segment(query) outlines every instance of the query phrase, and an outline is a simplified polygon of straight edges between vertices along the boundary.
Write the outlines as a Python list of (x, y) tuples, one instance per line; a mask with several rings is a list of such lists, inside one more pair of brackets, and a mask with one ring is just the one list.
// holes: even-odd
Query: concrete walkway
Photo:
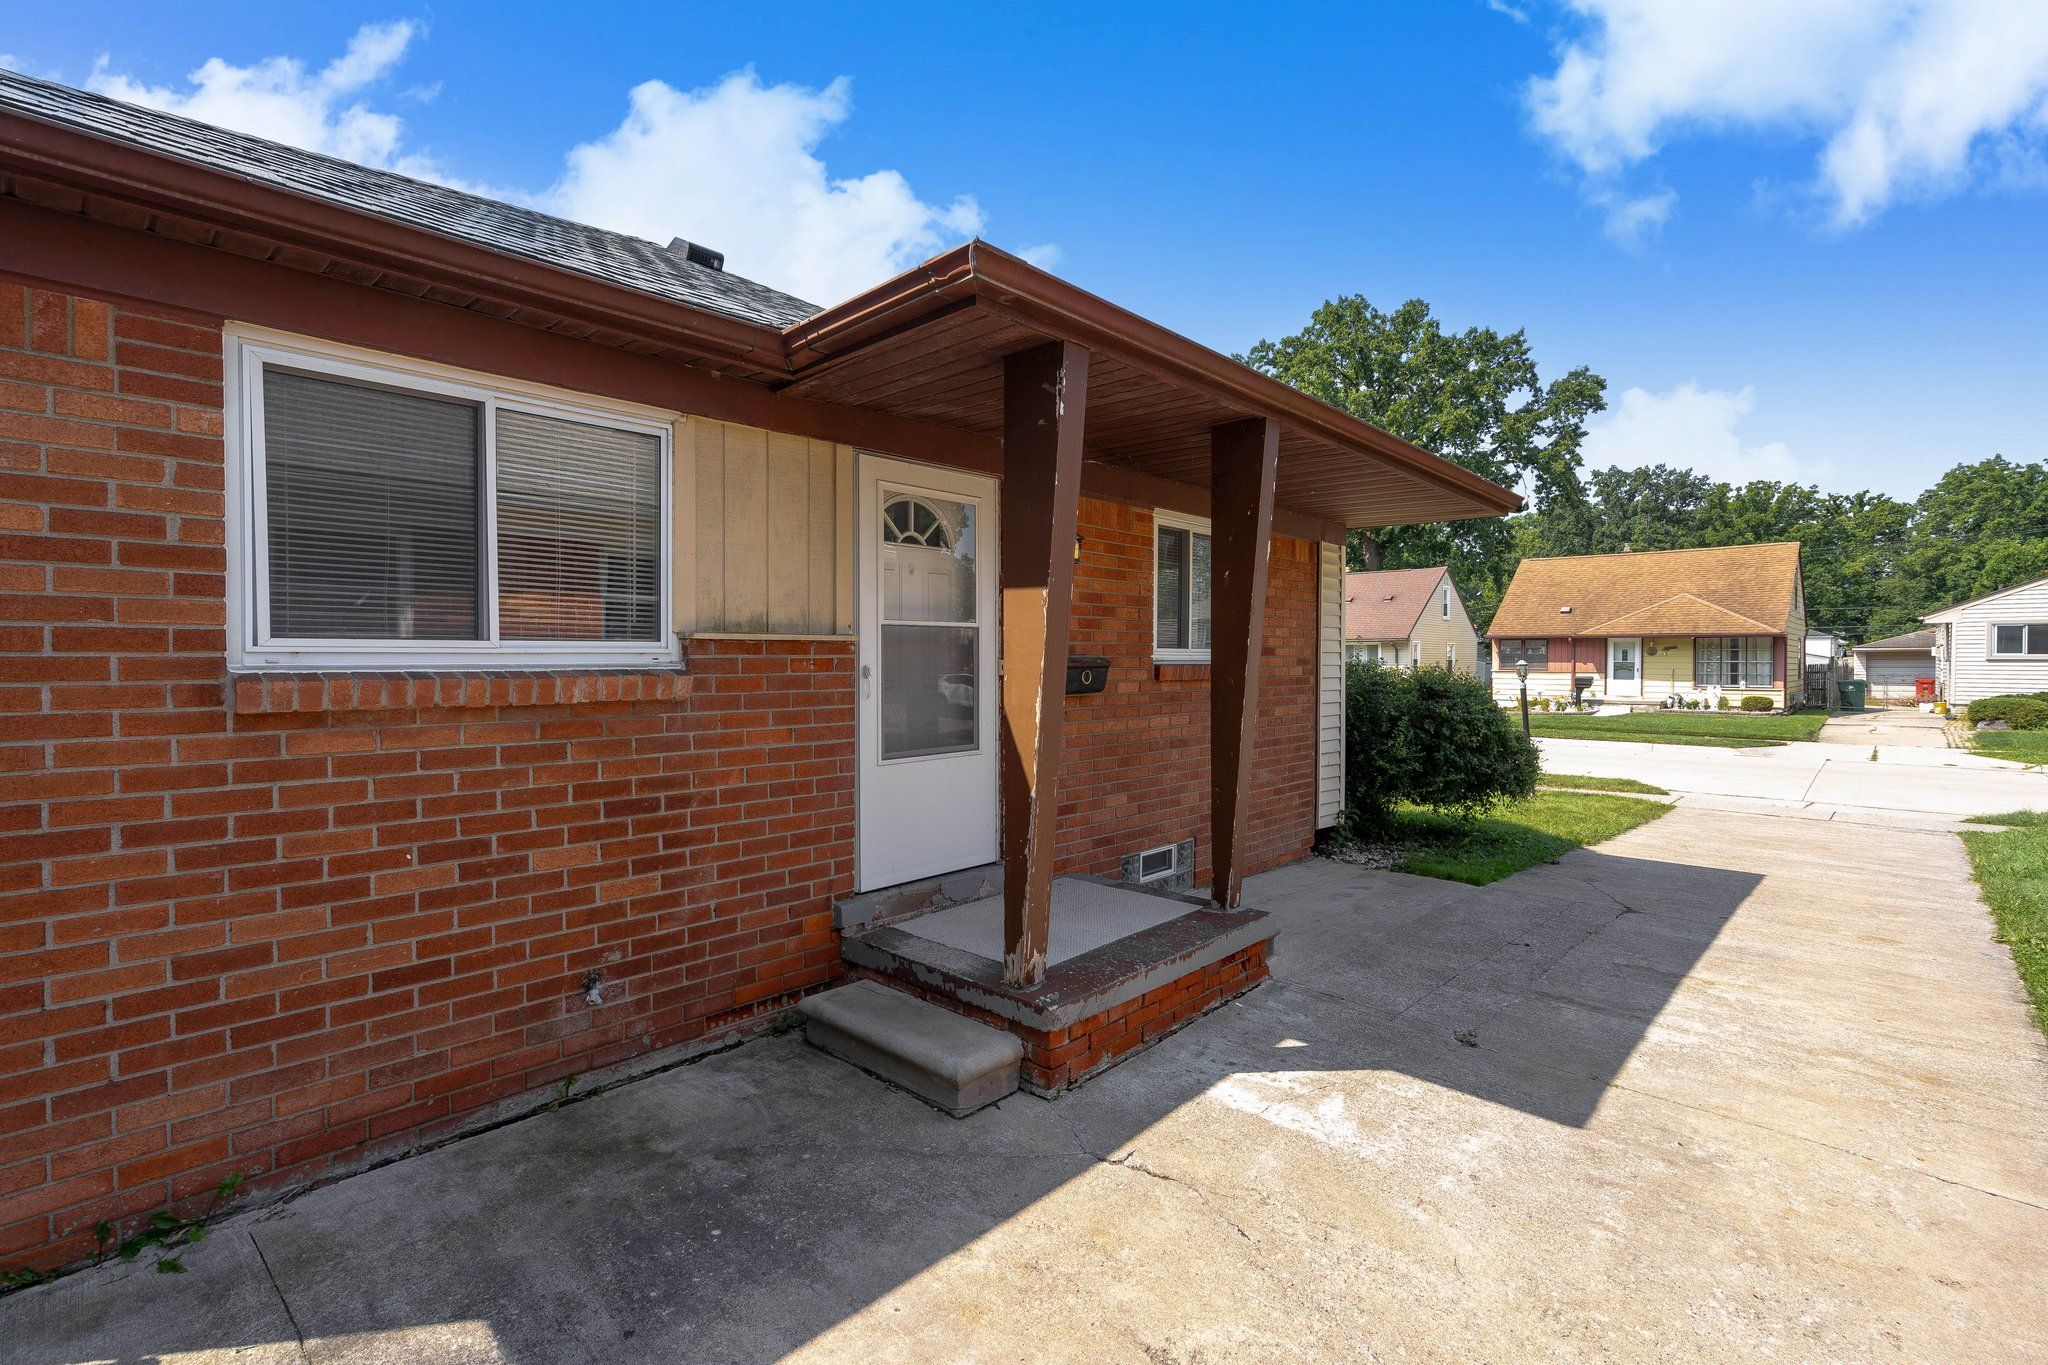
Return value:
[(956, 1123), (788, 1037), (758, 1042), (222, 1224), (176, 1277), (110, 1267), (0, 1300), (0, 1359), (384, 1362), (1526, 1359), (2048, 1360), (2048, 1047), (2028, 1023), (2009, 957), (1993, 940), (1953, 836), (1684, 809), (1607, 844), (1481, 890), (1316, 861), (1254, 879), (1247, 894), (1283, 919), (1277, 979), (1054, 1104), (1021, 1097)]
[(1899, 746), (1851, 747), (1817, 743), (1796, 743), (1747, 749), (1544, 738), (1537, 740), (1546, 773), (1631, 777), (1680, 793), (1756, 799), (1792, 807), (1811, 805), (1836, 809), (1914, 812), (1953, 817), (2027, 809), (2048, 810), (2048, 771), (1955, 750)]

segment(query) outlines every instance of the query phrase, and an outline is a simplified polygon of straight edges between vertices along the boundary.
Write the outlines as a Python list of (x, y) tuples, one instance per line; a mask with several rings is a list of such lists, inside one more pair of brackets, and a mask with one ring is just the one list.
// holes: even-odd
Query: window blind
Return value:
[(265, 506), (268, 525), (269, 629), (272, 638), (354, 640), (475, 639), (480, 635), (481, 540), (479, 527), (480, 411), (478, 405), (272, 369), (263, 383)]
[(1159, 648), (1176, 649), (1188, 647), (1188, 639), (1184, 565), (1188, 532), (1178, 528), (1160, 527), (1157, 532), (1155, 601), (1156, 605), (1156, 643)]
[(513, 410), (499, 411), (496, 430), (497, 563), (500, 634), (503, 639), (546, 640), (654, 641), (660, 639), (660, 440), (654, 435)]

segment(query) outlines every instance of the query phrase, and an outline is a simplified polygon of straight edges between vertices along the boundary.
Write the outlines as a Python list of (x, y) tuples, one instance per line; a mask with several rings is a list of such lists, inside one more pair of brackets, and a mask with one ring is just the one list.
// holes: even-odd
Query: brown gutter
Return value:
[(1498, 514), (1521, 509), (1522, 498), (1474, 473), (1064, 281), (986, 243), (975, 241), (950, 251), (866, 293), (785, 330), (794, 376), (802, 378), (830, 359), (844, 356), (884, 331), (892, 334), (937, 306), (969, 292), (993, 310), (1035, 328), (1091, 347), (1166, 381), (1211, 392), (1239, 406), (1348, 448), (1365, 450), (1433, 484), (1459, 492)]
[(786, 371), (782, 334), (773, 327), (747, 322), (369, 212), (11, 110), (0, 110), (0, 165), (12, 172), (153, 215), (158, 213), (327, 255), (344, 262), (700, 355), (706, 359), (734, 361), (765, 375)]

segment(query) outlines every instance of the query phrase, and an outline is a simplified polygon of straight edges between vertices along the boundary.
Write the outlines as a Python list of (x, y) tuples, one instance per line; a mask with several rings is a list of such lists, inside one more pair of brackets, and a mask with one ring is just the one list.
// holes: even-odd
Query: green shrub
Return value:
[(1775, 709), (1775, 704), (1772, 699), (1766, 696), (1750, 695), (1742, 698), (1739, 704), (1740, 709), (1745, 712), (1768, 712)]
[(2014, 731), (2048, 730), (2048, 693), (1996, 695), (1969, 703), (1966, 717), (1972, 725), (1987, 721), (2005, 721)]
[(1725, 695), (1721, 695), (1717, 700), (1716, 709), (1720, 711), (1727, 711), (1733, 709), (1733, 704), (1730, 698)]
[(1370, 831), (1386, 829), (1396, 804), (1409, 803), (1469, 819), (1500, 801), (1532, 795), (1538, 773), (1537, 752), (1516, 721), (1494, 704), (1489, 687), (1471, 675), (1434, 665), (1408, 672), (1360, 662), (1347, 668), (1346, 739), (1346, 803), (1356, 824)]

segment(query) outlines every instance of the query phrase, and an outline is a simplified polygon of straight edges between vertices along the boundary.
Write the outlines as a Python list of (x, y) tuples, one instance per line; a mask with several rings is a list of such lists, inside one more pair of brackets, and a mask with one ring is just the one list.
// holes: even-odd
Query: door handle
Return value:
[(871, 696), (872, 666), (867, 664), (862, 664), (860, 668), (862, 697), (865, 699)]

